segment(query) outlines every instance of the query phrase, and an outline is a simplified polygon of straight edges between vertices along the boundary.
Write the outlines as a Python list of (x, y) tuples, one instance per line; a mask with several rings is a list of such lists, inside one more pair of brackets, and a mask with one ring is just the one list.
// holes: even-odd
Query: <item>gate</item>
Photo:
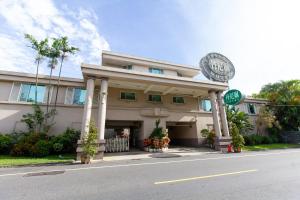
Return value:
[(124, 152), (129, 151), (129, 138), (127, 137), (123, 137), (125, 138), (112, 138), (106, 139), (105, 148), (105, 152)]

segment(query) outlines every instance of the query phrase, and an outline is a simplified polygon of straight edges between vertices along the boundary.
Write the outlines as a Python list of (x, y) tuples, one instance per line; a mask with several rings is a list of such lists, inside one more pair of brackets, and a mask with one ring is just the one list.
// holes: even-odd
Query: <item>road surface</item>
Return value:
[(300, 200), (300, 149), (292, 149), (284, 150), (235, 154), (209, 154), (198, 156), (167, 158), (158, 158), (112, 162), (105, 162), (89, 165), (77, 165), (57, 166), (39, 167), (5, 168), (0, 169), (0, 200), (48, 200), (52, 199), (59, 200), (135, 200), (151, 199), (160, 200), (206, 200), (220, 200), (224, 199), (233, 200)]

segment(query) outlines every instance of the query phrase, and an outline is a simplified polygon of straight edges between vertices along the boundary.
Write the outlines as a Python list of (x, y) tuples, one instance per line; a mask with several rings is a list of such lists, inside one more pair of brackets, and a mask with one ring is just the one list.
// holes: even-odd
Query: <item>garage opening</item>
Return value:
[(142, 122), (140, 121), (125, 121), (111, 120), (107, 120), (105, 128), (106, 152), (118, 152), (129, 151), (129, 150), (134, 148), (138, 148), (138, 141), (142, 139), (141, 132)]
[(198, 146), (198, 141), (197, 134), (196, 123), (194, 122), (166, 122), (166, 126), (168, 130), (168, 134), (171, 141), (170, 143), (170, 147), (183, 146), (190, 147), (194, 147)]

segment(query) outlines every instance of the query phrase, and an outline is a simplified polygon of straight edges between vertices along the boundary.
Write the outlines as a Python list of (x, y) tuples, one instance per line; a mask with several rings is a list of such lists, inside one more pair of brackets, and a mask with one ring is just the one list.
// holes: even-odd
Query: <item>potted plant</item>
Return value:
[(244, 147), (245, 142), (243, 137), (239, 132), (239, 130), (235, 124), (232, 124), (231, 130), (232, 140), (232, 144), (234, 151), (234, 152), (239, 153), (241, 152), (241, 148)]
[(81, 163), (84, 164), (90, 164), (91, 160), (92, 157), (96, 155), (97, 151), (97, 143), (96, 145), (97, 137), (97, 129), (93, 121), (92, 123), (91, 121), (89, 129), (89, 133), (83, 138), (83, 152), (81, 156)]
[(202, 135), (206, 140), (206, 142), (210, 148), (214, 149), (215, 139), (216, 135), (214, 131), (215, 130), (202, 129), (201, 131)]
[(149, 138), (144, 140), (144, 146), (146, 151), (153, 152), (162, 152), (168, 148), (168, 144), (170, 143), (170, 139), (168, 136), (167, 130), (166, 130), (159, 126), (160, 122), (160, 119), (159, 119), (155, 121), (155, 127), (152, 132)]

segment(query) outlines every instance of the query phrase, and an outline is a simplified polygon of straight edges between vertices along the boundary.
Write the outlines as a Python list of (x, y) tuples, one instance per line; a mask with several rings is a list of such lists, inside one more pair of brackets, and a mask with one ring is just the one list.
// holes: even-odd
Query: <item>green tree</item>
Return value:
[(49, 117), (55, 114), (54, 112), (51, 113), (47, 115), (43, 112), (39, 105), (35, 104), (33, 104), (33, 113), (29, 113), (25, 114), (21, 120), (23, 122), (26, 124), (29, 131), (30, 132), (34, 132), (37, 134), (44, 133), (46, 134), (49, 130), (52, 125), (47, 124), (46, 122)]
[(255, 97), (265, 98), (269, 100), (270, 104), (268, 105), (270, 109), (274, 114), (279, 122), (279, 123), (283, 130), (292, 131), (296, 131), (300, 129), (300, 80), (290, 80), (286, 81), (282, 81), (271, 84), (268, 84), (262, 87), (261, 91)]
[(63, 37), (56, 39), (55, 37), (54, 41), (57, 41), (59, 43), (60, 57), (60, 65), (59, 72), (58, 81), (56, 89), (55, 100), (54, 105), (54, 109), (56, 109), (57, 99), (59, 86), (60, 86), (61, 73), (64, 60), (68, 57), (69, 54), (75, 54), (78, 50), (79, 52), (79, 48), (73, 47), (74, 46), (69, 46), (68, 38), (66, 37)]
[(49, 105), (51, 100), (50, 97), (50, 92), (52, 85), (51, 80), (52, 82), (52, 77), (53, 71), (58, 63), (58, 59), (60, 56), (60, 41), (55, 39), (54, 38), (51, 46), (48, 50), (46, 54), (46, 55), (49, 59), (48, 66), (50, 68), (50, 72), (48, 86), (47, 99), (46, 110), (46, 114), (50, 113), (49, 112)]
[(262, 134), (266, 128), (270, 129), (274, 127), (274, 128), (281, 129), (281, 127), (276, 117), (268, 107), (264, 106), (259, 109), (259, 113), (257, 118), (255, 122), (256, 122), (257, 132), (258, 135)]
[(247, 114), (234, 107), (232, 107), (226, 106), (226, 111), (228, 124), (229, 126), (229, 130), (232, 130), (232, 127), (235, 126), (238, 128), (239, 132), (239, 133), (244, 134), (248, 133), (251, 130), (253, 130), (253, 125), (250, 123), (249, 118)]
[(43, 40), (39, 41), (33, 37), (33, 36), (29, 34), (25, 34), (25, 38), (29, 41), (31, 45), (30, 46), (34, 51), (35, 49), (36, 54), (35, 58), (36, 68), (35, 87), (35, 104), (37, 104), (37, 91), (38, 81), (39, 67), (42, 61), (46, 55), (47, 54), (48, 46), (48, 38), (46, 38)]

